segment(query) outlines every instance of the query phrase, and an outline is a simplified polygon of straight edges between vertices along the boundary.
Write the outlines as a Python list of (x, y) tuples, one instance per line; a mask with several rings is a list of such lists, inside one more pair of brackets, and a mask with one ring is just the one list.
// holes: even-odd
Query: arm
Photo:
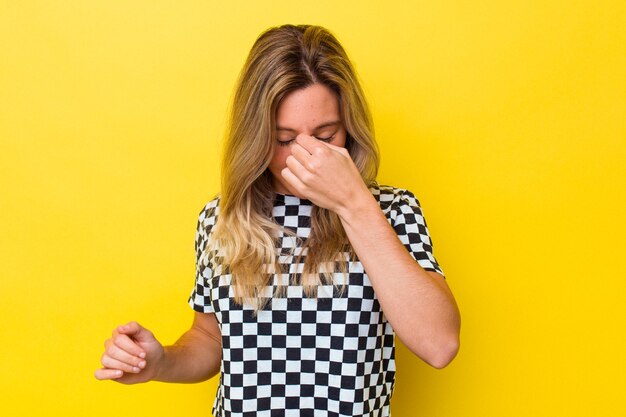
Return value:
[(196, 312), (192, 327), (178, 339), (174, 345), (166, 347), (161, 372), (156, 376), (155, 380), (166, 382), (200, 382), (208, 379), (219, 373), (221, 358), (221, 333), (214, 314)]
[(177, 341), (174, 345), (163, 347), (157, 340), (150, 331), (133, 322), (117, 328), (113, 333), (112, 337), (105, 342), (106, 348), (101, 360), (103, 367), (95, 372), (95, 377), (100, 380), (111, 379), (121, 383), (130, 384), (151, 381), (176, 382), (183, 383), (200, 382), (210, 378), (219, 372), (221, 357), (221, 341), (220, 330), (214, 314), (196, 312), (192, 326)]
[(398, 336), (412, 352), (434, 367), (441, 368), (447, 365), (456, 355), (459, 345), (460, 315), (454, 298), (443, 277), (434, 272), (427, 272), (413, 259), (400, 241), (365, 184), (346, 149), (320, 142), (306, 135), (299, 135), (292, 147), (292, 155), (287, 158), (287, 167), (282, 172), (283, 177), (301, 194), (317, 205), (333, 211), (339, 215), (348, 238), (368, 275), (385, 315)]
[(369, 277), (385, 315), (398, 336), (410, 350), (431, 365), (437, 368), (445, 367), (456, 355), (459, 345), (460, 315), (454, 298), (443, 277), (436, 272), (425, 271), (410, 255), (388, 222), (374, 198), (369, 191), (360, 198), (352, 199), (338, 213), (350, 242)]

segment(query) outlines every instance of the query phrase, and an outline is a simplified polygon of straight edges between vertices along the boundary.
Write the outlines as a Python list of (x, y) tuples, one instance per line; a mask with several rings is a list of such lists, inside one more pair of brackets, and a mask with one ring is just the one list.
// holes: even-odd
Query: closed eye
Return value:
[(324, 138), (322, 137), (317, 137), (315, 138), (321, 141), (326, 142), (328, 142), (327, 143), (332, 141), (335, 137), (334, 133), (332, 136)]
[[(333, 136), (327, 137), (323, 137), (313, 136), (317, 139), (321, 141), (326, 143), (330, 143), (335, 138), (336, 134), (331, 135)], [(295, 141), (295, 138), (291, 139), (285, 140), (278, 140), (279, 147), (280, 146), (287, 146), (291, 144), (291, 143)]]
[(289, 140), (278, 140), (278, 145), (281, 146), (287, 146), (291, 144), (291, 143), (295, 141), (295, 139), (291, 139)]

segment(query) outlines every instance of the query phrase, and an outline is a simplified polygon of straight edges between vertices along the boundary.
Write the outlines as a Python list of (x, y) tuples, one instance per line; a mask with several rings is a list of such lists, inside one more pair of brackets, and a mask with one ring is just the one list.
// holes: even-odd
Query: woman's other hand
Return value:
[(118, 327), (113, 331), (112, 337), (105, 341), (105, 351), (101, 358), (103, 368), (96, 370), (95, 377), (99, 380), (114, 380), (121, 383), (130, 384), (145, 382), (154, 379), (158, 372), (158, 368), (164, 354), (164, 348), (151, 332), (134, 321)]

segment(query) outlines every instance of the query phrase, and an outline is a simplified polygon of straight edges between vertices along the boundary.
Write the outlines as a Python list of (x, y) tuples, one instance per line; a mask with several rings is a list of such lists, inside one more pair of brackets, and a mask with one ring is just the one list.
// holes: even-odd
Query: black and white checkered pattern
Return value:
[[(317, 298), (305, 297), (302, 286), (289, 283), (289, 275), (302, 272), (302, 264), (297, 264), (294, 259), (298, 254), (297, 239), (281, 234), (277, 239), (277, 251), (283, 272), (274, 275), (272, 284), (263, 295), (270, 298), (276, 285), (288, 285), (286, 298), (273, 297), (266, 307), (255, 316), (251, 307), (238, 305), (233, 302), (233, 290), (230, 286), (231, 275), (219, 263), (219, 252), (205, 250), (219, 213), (219, 196), (206, 205), (200, 213), (195, 243), (197, 258), (196, 285), (188, 301), (196, 312), (215, 313), (221, 329), (223, 351), (219, 386), (212, 413), (218, 417), (325, 416), (357, 416), (390, 417), (389, 404), (395, 381), (394, 332), (384, 316), (370, 282), (360, 262), (348, 262), (348, 290), (341, 293), (332, 285), (318, 286)], [(410, 191), (386, 186), (375, 186), (370, 189), (405, 247), (424, 269), (443, 273), (432, 253), (432, 245), (419, 202)], [(312, 202), (292, 196), (277, 194), (273, 211), (274, 218), (281, 225), (294, 231), (298, 237), (305, 239), (309, 236)], [(338, 273), (335, 279), (341, 284), (342, 276)]]

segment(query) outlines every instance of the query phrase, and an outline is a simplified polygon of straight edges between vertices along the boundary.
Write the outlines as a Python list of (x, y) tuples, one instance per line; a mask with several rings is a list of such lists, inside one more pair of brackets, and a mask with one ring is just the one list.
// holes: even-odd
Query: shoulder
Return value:
[(205, 204), (200, 212), (201, 217), (204, 214), (213, 213), (219, 211), (220, 196), (219, 194)]
[(208, 233), (211, 227), (216, 223), (219, 212), (220, 195), (217, 195), (212, 199), (205, 204), (201, 210), (198, 216), (198, 229), (206, 231)]
[(382, 210), (386, 213), (391, 210), (398, 209), (398, 207), (408, 205), (418, 207), (420, 206), (419, 199), (408, 189), (375, 183), (375, 184), (369, 187), (370, 191), (377, 201)]

